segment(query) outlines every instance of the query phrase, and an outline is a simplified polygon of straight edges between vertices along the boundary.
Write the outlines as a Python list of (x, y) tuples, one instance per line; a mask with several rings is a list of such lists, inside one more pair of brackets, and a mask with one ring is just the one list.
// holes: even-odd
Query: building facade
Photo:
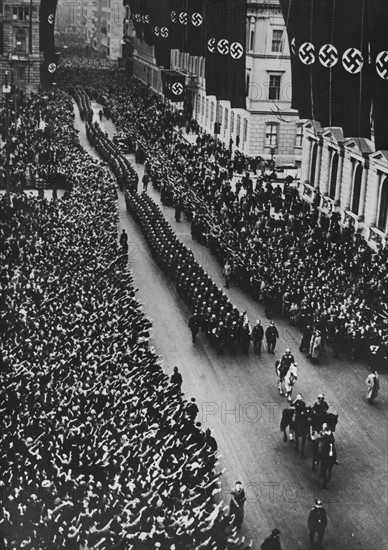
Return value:
[(307, 203), (316, 205), (322, 215), (329, 217), (338, 212), (341, 227), (350, 229), (365, 239), (371, 247), (377, 251), (388, 244), (388, 151), (375, 151), (373, 142), (364, 138), (344, 138), (341, 128), (322, 128), (316, 123), (310, 121), (304, 124), (303, 153), (301, 172), (301, 196)]
[(122, 57), (123, 35), (123, 22), (125, 19), (125, 9), (122, 0), (95, 0), (85, 2), (82, 6), (82, 28), (81, 33), (86, 44), (90, 45), (93, 49), (102, 53), (112, 60), (117, 60)]
[(13, 84), (16, 90), (21, 90), (24, 94), (33, 91), (37, 91), (40, 85), (40, 69), (43, 57), (39, 50), (39, 0), (3, 0), (2, 19), (0, 23), (2, 27), (0, 51), (0, 81), (2, 90), (5, 82), (5, 73), (7, 72), (8, 84)]
[[(278, 164), (291, 163), (301, 164), (303, 125), (299, 119), (297, 111), (291, 109), (291, 73), (290, 58), (284, 20), (280, 8), (278, 0), (249, 1), (246, 31), (246, 86), (247, 102), (246, 109), (231, 109), (228, 101), (217, 101), (215, 97), (206, 95), (205, 67), (205, 58), (197, 57), (175, 50), (171, 51), (171, 68), (187, 75), (188, 100), (193, 110), (193, 115), (201, 127), (209, 133), (213, 133), (215, 121), (220, 123), (219, 139), (228, 145), (232, 138), (235, 147), (250, 156), (261, 156), (268, 159), (274, 154)], [(133, 74), (157, 92), (162, 93), (161, 76), (153, 55), (153, 48), (135, 38), (133, 60)]]

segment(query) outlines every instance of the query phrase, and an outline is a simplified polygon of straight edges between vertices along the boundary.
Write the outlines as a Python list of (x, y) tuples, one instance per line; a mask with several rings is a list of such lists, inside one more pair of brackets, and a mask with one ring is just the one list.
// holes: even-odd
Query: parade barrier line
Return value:
[(74, 132), (71, 100), (58, 92), (56, 103), (57, 118), (64, 128), (64, 161), (73, 191), (59, 201), (21, 197), (16, 199), (14, 208), (0, 200), (4, 300), (2, 304), (3, 340), (1, 407), (5, 429), (2, 446), (4, 511), (1, 527), (1, 546), (47, 550), (55, 548), (141, 548), (170, 547), (223, 550), (242, 546), (229, 545), (229, 537), (237, 535), (224, 511), (222, 502), (215, 504), (214, 495), (218, 493), (216, 442), (209, 433), (199, 430), (179, 389), (170, 382), (148, 342), (151, 323), (144, 315), (135, 296), (132, 275), (126, 269), (117, 242), (116, 184), (103, 167), (82, 150)]

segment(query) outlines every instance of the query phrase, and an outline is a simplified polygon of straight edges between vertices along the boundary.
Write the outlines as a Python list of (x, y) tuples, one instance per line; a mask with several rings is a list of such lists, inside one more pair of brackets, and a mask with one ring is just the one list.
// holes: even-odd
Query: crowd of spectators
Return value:
[(193, 220), (193, 235), (209, 246), (223, 264), (227, 258), (233, 264), (232, 280), (252, 293), (254, 298), (263, 302), (269, 315), (276, 309), (303, 331), (319, 328), (323, 343), (333, 343), (336, 356), (344, 353), (353, 359), (367, 354), (370, 345), (379, 344), (380, 365), (386, 364), (388, 353), (388, 248), (375, 253), (363, 239), (340, 227), (338, 215), (334, 213), (331, 218), (320, 216), (317, 208), (306, 206), (293, 185), (278, 186), (273, 178), (260, 169), (260, 162), (233, 151), (206, 133), (198, 135), (195, 143), (189, 142), (178, 128), (185, 120), (182, 112), (171, 110), (143, 84), (135, 81), (130, 88), (122, 84), (113, 90), (89, 81), (89, 93), (105, 105), (117, 127), (133, 146), (138, 158), (147, 162), (153, 185), (161, 190), (161, 199), (164, 204), (181, 203), (188, 219)]
[[(98, 123), (92, 123), (92, 117), (86, 117), (86, 130), (89, 141), (114, 172), (120, 184), (126, 186), (126, 205), (131, 214), (140, 225), (157, 263), (170, 279), (175, 282), (178, 293), (196, 316), (198, 324), (212, 345), (220, 352), (227, 346), (234, 351), (240, 344), (245, 353), (249, 350), (250, 328), (246, 312), (240, 313), (229, 300), (222, 289), (218, 288), (201, 266), (197, 263), (192, 252), (180, 242), (153, 199), (144, 193), (140, 196), (137, 192), (136, 172), (128, 160), (121, 154), (119, 149), (103, 132)], [(81, 86), (71, 90), (82, 113), (91, 112), (90, 100)]]
[[(58, 89), (54, 97), (46, 96), (43, 118), (61, 152), (57, 164), (70, 188), (60, 201), (17, 194), (9, 206), (4, 195), (0, 201), (1, 283), (1, 409), (3, 425), (1, 452), (2, 517), (0, 521), (0, 545), (10, 549), (122, 550), (234, 549), (243, 547), (222, 500), (217, 503), (215, 496), (220, 491), (216, 441), (209, 430), (203, 431), (181, 391), (170, 380), (148, 342), (152, 324), (143, 314), (118, 241), (117, 230), (116, 183), (101, 163), (93, 160), (81, 147), (73, 125), (74, 117), (71, 97)], [(41, 97), (31, 99), (31, 110), (36, 109)], [(22, 119), (18, 131), (25, 131)]]

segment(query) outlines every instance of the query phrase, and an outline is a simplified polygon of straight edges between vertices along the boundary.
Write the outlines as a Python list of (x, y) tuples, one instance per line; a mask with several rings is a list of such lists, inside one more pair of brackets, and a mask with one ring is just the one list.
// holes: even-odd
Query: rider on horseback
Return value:
[(316, 428), (317, 431), (321, 429), (321, 428), (325, 422), (326, 418), (326, 414), (329, 408), (328, 404), (325, 400), (324, 395), (322, 392), (320, 395), (319, 393), (317, 400), (314, 404), (313, 406), (313, 410), (315, 414)]
[(290, 348), (285, 349), (285, 353), (282, 357), (280, 363), (280, 368), (283, 374), (284, 377), (287, 373), (292, 363), (296, 363), (294, 357), (291, 352)]
[(316, 402), (314, 403), (313, 408), (319, 417), (324, 417), (324, 416), (327, 412), (329, 408), (329, 404), (325, 401), (324, 394), (320, 393), (322, 394), (319, 394)]

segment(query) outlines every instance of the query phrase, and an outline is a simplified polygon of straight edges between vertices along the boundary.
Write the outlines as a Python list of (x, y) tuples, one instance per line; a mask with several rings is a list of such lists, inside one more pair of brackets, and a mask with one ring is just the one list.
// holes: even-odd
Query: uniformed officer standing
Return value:
[(264, 330), (260, 320), (257, 320), (255, 325), (252, 330), (252, 338), (254, 346), (254, 353), (261, 355), (262, 342), (263, 340), (264, 334)]
[(322, 543), (325, 531), (328, 521), (326, 512), (324, 508), (320, 499), (316, 499), (315, 505), (311, 510), (308, 517), (308, 526), (310, 537), (310, 545), (313, 546), (315, 542), (315, 534), (317, 534), (318, 549), (322, 547)]

